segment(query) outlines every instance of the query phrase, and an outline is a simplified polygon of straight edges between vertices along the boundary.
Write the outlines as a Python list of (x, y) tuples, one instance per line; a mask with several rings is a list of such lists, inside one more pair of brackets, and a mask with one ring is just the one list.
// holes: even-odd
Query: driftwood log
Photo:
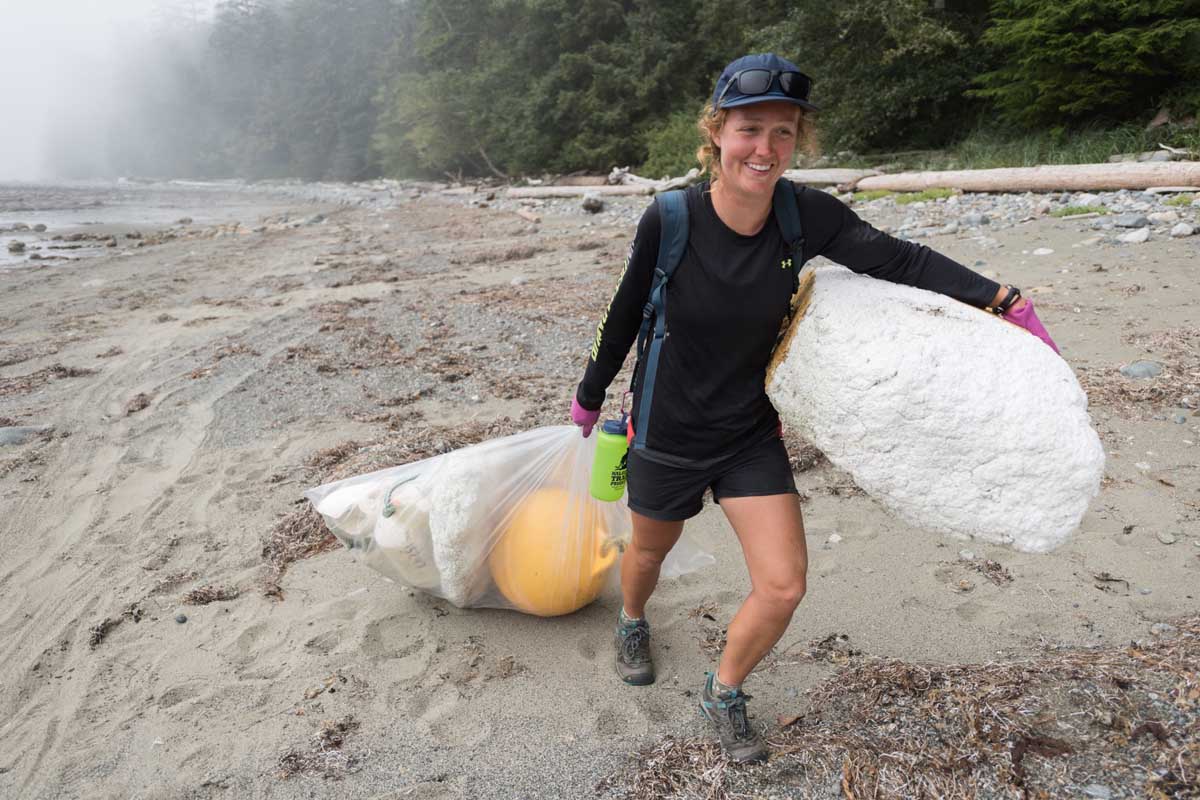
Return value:
[(785, 178), (794, 182), (813, 187), (838, 185), (852, 183), (868, 177), (882, 174), (875, 170), (836, 168), (829, 169), (797, 169), (789, 170), (784, 173)]
[(860, 191), (920, 191), (932, 188), (948, 188), (971, 192), (1077, 191), (1138, 190), (1161, 186), (1200, 188), (1200, 162), (1164, 162), (1160, 163), (1130, 163), (1063, 165), (996, 169), (917, 172), (870, 176), (857, 181), (851, 188)]
[(506, 192), (506, 196), (510, 198), (560, 198), (581, 197), (588, 194), (607, 196), (649, 195), (654, 193), (654, 185), (620, 185), (618, 186), (539, 186), (511, 187)]

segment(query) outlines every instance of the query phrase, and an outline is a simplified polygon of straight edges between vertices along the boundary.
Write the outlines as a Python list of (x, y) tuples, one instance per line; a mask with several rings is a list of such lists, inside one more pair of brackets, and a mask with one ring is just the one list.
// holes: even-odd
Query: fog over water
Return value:
[(131, 77), (141, 70), (153, 71), (154, 54), (168, 33), (211, 15), (212, 0), (0, 0), (0, 28), (3, 32), (0, 65), (0, 180), (45, 180), (71, 175), (104, 175), (112, 172), (107, 163), (114, 116), (119, 115), (130, 92)]

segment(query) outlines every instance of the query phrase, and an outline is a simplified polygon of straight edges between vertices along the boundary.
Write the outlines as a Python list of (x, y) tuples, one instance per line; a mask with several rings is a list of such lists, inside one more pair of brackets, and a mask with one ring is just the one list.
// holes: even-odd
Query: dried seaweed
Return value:
[(1126, 343), (1152, 354), (1151, 358), (1163, 366), (1163, 373), (1153, 378), (1129, 378), (1120, 373), (1118, 364), (1101, 367), (1077, 366), (1080, 383), (1087, 394), (1090, 405), (1109, 407), (1129, 412), (1142, 405), (1149, 410), (1181, 405), (1183, 398), (1200, 394), (1200, 327), (1182, 327), (1150, 334), (1131, 334), (1125, 337)]
[(205, 605), (216, 602), (233, 600), (240, 596), (240, 590), (235, 587), (223, 587), (209, 584), (189, 591), (182, 597), (182, 603), (186, 605)]
[(343, 749), (348, 734), (358, 728), (360, 724), (351, 714), (339, 720), (323, 720), (320, 729), (314, 734), (307, 750), (291, 750), (280, 757), (277, 764), (277, 777), (284, 780), (297, 775), (316, 775), (329, 779), (337, 779), (356, 770), (360, 762), (359, 756), (346, 753)]
[(50, 366), (32, 373), (11, 378), (0, 378), (0, 397), (31, 392), (37, 389), (53, 380), (88, 376), (95, 375), (98, 371), (90, 368), (68, 367), (58, 362)]
[(1199, 616), (1175, 622), (1178, 632), (1173, 638), (1101, 649), (1051, 648), (1028, 660), (959, 665), (916, 664), (872, 658), (846, 666), (805, 696), (806, 714), (783, 716), (790, 723), (767, 735), (773, 753), (768, 765), (749, 768), (732, 766), (710, 738), (667, 737), (641, 753), (627, 769), (604, 780), (598, 789), (632, 800), (703, 797), (715, 800), (766, 795), (872, 798), (1039, 798), (1082, 796), (1083, 787), (1094, 783), (1109, 787), (1114, 797), (1186, 798), (1200, 796), (1200, 620)]
[(144, 393), (138, 393), (126, 403), (124, 411), (127, 416), (135, 413), (149, 407), (153, 399), (151, 395)]

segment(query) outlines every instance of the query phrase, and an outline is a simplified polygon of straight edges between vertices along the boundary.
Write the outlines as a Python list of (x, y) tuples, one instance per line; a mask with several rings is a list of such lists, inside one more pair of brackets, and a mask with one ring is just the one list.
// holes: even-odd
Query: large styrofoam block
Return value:
[(835, 265), (807, 269), (798, 316), (778, 349), (767, 376), (767, 393), (786, 424), (796, 428), (877, 500), (910, 524), (939, 532), (1006, 544), (1025, 552), (1046, 552), (1065, 542), (1078, 526), (1101, 482), (1104, 452), (1087, 414), (1087, 399), (1068, 364), (1035, 336), (999, 318), (936, 293), (861, 276)]

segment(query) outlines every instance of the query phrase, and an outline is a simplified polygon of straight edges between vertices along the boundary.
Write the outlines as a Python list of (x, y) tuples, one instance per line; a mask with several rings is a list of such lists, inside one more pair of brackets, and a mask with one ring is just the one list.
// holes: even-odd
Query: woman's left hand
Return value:
[(1054, 352), (1061, 355), (1060, 351), (1035, 313), (1032, 301), (1022, 297), (1013, 307), (1003, 314), (1003, 318), (1027, 330), (1039, 338), (1054, 350)]

